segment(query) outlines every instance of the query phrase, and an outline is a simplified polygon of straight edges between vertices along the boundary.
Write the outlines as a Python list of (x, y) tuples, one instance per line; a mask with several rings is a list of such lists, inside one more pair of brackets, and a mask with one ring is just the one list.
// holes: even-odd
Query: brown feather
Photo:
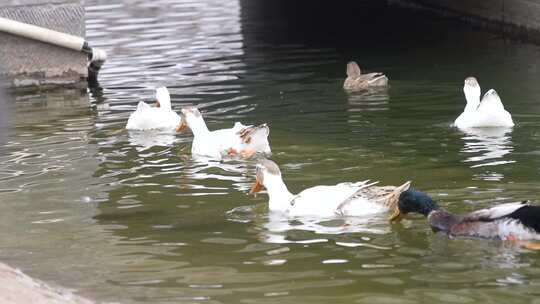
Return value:
[(240, 137), (241, 138), (243, 143), (248, 144), (250, 143), (252, 139), (251, 135), (256, 131), (259, 129), (263, 128), (267, 128), (267, 123), (256, 126), (251, 126), (244, 128), (237, 132), (237, 133)]
[(398, 204), (399, 198), (401, 193), (409, 189), (411, 181), (407, 181), (407, 182), (398, 187), (394, 186), (374, 186), (377, 182), (368, 184), (363, 186), (354, 193), (338, 206), (337, 210), (338, 214), (345, 206), (353, 201), (358, 198), (362, 197), (370, 201), (372, 201), (382, 205), (388, 208), (389, 210), (394, 211), (398, 208)]

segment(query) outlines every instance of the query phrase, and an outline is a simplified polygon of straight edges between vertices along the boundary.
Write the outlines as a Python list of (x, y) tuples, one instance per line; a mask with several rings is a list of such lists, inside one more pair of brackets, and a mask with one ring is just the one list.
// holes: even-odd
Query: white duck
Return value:
[(271, 153), (270, 145), (268, 141), (269, 129), (267, 124), (255, 126), (246, 126), (239, 122), (234, 123), (233, 128), (210, 131), (207, 127), (205, 122), (201, 114), (197, 108), (193, 107), (181, 109), (182, 115), (182, 121), (176, 130), (179, 132), (188, 126), (192, 131), (194, 136), (191, 151), (195, 155), (203, 156), (220, 159), (225, 155), (239, 155), (243, 157), (249, 157), (258, 152), (267, 153)]
[(269, 210), (286, 213), (291, 216), (311, 216), (332, 217), (337, 215), (354, 216), (370, 215), (387, 211), (392, 211), (394, 215), (399, 215), (398, 204), (401, 193), (408, 190), (410, 186), (410, 181), (398, 187), (390, 186), (381, 187), (375, 186), (367, 180), (353, 183), (342, 183), (330, 186), (317, 186), (306, 189), (295, 195), (290, 192), (282, 179), (279, 167), (272, 161), (264, 159), (256, 166), (256, 180), (251, 189), (250, 194), (254, 194), (260, 191), (263, 186), (267, 189), (269, 200)]
[(132, 130), (149, 130), (153, 129), (174, 131), (181, 122), (181, 117), (172, 110), (169, 92), (166, 87), (161, 87), (156, 90), (156, 106), (149, 105), (142, 101), (138, 104), (137, 108), (130, 116), (125, 129)]
[(459, 128), (463, 129), (467, 128), (484, 127), (511, 127), (515, 125), (510, 114), (504, 107), (496, 91), (492, 89), (485, 93), (485, 94), (480, 102), (481, 89), (475, 77), (469, 77), (465, 79), (463, 89), (467, 102), (466, 106), (462, 114), (455, 120), (454, 125)]

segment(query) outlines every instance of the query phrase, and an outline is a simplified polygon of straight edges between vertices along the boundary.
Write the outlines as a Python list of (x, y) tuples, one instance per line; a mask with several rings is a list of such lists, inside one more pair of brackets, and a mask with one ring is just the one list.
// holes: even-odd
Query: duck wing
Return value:
[(408, 181), (402, 185), (397, 187), (393, 186), (385, 186), (381, 187), (375, 186), (378, 182), (369, 183), (369, 180), (367, 180), (362, 182), (359, 189), (339, 205), (336, 211), (337, 214), (342, 214), (345, 207), (352, 202), (357, 199), (361, 198), (365, 198), (366, 200), (374, 202), (394, 211), (397, 209), (399, 198), (401, 193), (409, 189), (411, 183), (412, 182)]
[(136, 112), (137, 111), (143, 111), (149, 109), (153, 108), (152, 107), (143, 101), (140, 101), (137, 106)]
[(270, 149), (268, 140), (269, 132), (269, 126), (265, 123), (257, 126), (247, 126), (241, 129), (236, 133), (241, 140), (242, 144), (251, 147), (257, 151), (270, 153)]
[(373, 85), (386, 85), (388, 80), (387, 76), (385, 74), (378, 72), (374, 72), (376, 73), (372, 73), (361, 75), (360, 78), (363, 78), (368, 84)]
[(483, 209), (472, 212), (462, 217), (462, 222), (488, 222), (496, 220), (507, 217), (510, 217), (513, 213), (526, 206), (530, 206), (527, 201), (522, 202), (518, 202), (502, 204), (494, 207), (488, 208)]
[(478, 111), (488, 113), (492, 113), (496, 112), (503, 111), (505, 110), (502, 102), (498, 94), (494, 89), (491, 89), (485, 93), (477, 109)]
[(240, 122), (235, 122), (232, 129), (233, 130), (236, 132), (238, 132), (245, 128), (250, 127), (251, 127), (251, 125), (249, 126), (244, 125)]
[[(254, 137), (260, 136), (267, 137), (269, 134), (269, 129), (266, 123), (256, 126), (244, 126), (244, 128), (240, 129), (237, 133), (240, 137), (242, 139), (243, 143), (249, 144)], [(236, 128), (236, 123), (235, 126)]]
[(466, 215), (460, 219), (458, 223), (451, 228), (452, 235), (487, 237), (488, 238), (499, 238), (505, 240), (513, 240), (517, 239), (522, 240), (540, 239), (540, 206), (535, 206), (531, 205), (526, 201), (523, 202), (504, 204), (495, 207), (479, 210)]
[(531, 205), (527, 200), (522, 202), (504, 204), (490, 208), (476, 211), (465, 216), (462, 221), (478, 221), (487, 222), (504, 219), (511, 219), (516, 220), (526, 227), (533, 229), (540, 234), (540, 206)]

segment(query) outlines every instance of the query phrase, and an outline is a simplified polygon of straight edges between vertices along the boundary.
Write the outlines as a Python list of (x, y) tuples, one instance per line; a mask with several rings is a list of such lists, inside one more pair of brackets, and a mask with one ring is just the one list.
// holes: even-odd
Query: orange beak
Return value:
[(182, 119), (181, 122), (176, 129), (176, 132), (180, 132), (184, 130), (187, 126), (187, 124), (185, 120), (186, 119)]
[(254, 184), (253, 184), (249, 193), (250, 194), (254, 194), (252, 195), (256, 196), (256, 193), (260, 192), (262, 190), (263, 186), (259, 181), (257, 178)]

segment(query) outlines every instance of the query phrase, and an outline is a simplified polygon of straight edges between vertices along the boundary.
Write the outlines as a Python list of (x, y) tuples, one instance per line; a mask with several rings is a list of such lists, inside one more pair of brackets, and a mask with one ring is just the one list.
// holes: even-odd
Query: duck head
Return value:
[(403, 216), (409, 213), (414, 212), (420, 213), (424, 215), (424, 216), (428, 216), (430, 212), (439, 209), (438, 205), (431, 197), (424, 193), (411, 188), (400, 194), (398, 204), (398, 208), (392, 216), (390, 220), (393, 222), (397, 222), (401, 220)]
[(264, 159), (257, 164), (256, 169), (256, 179), (255, 183), (251, 186), (250, 194), (255, 194), (262, 190), (263, 187), (268, 188), (273, 186), (271, 185), (278, 183), (282, 183), (282, 179), (280, 170), (276, 163), (270, 160)]
[(181, 132), (183, 130), (188, 127), (195, 133), (200, 130), (207, 130), (205, 123), (199, 110), (195, 107), (186, 107), (181, 109), (181, 122), (176, 129), (177, 132)]
[(347, 65), (347, 76), (352, 78), (359, 77), (361, 74), (361, 70), (356, 62), (352, 61), (350, 61)]
[(161, 87), (156, 90), (156, 107), (162, 108), (166, 109), (171, 110), (171, 106), (170, 95), (167, 88), (165, 87)]
[(464, 85), (463, 90), (467, 101), (467, 105), (466, 110), (470, 109), (471, 110), (476, 110), (476, 109), (480, 103), (481, 88), (476, 78), (474, 77), (469, 77), (464, 80)]

